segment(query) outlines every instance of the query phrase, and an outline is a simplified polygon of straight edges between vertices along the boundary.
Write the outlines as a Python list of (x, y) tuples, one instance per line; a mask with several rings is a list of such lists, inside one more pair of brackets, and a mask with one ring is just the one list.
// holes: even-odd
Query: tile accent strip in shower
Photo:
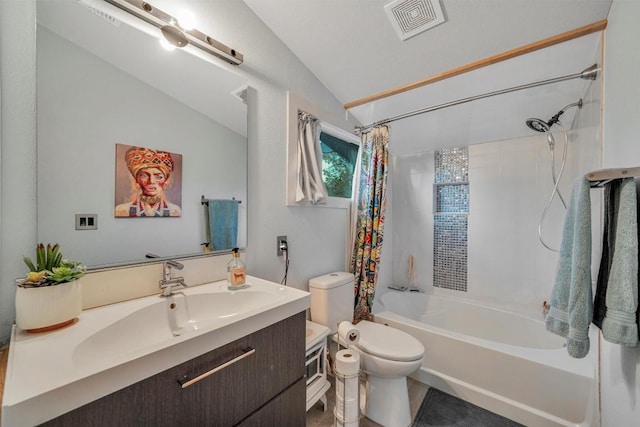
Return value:
[(469, 158), (467, 146), (440, 150), (435, 152), (434, 210), (434, 226), (433, 271), (434, 276), (433, 285), (437, 287), (467, 292), (467, 216), (469, 212), (469, 184), (468, 180)]

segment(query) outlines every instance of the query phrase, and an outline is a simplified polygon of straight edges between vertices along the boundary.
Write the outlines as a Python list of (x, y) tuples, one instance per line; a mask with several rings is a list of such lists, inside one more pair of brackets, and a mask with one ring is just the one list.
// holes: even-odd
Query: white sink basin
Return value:
[(157, 297), (157, 302), (139, 309), (96, 332), (85, 339), (78, 345), (73, 353), (73, 361), (80, 365), (89, 363), (97, 358), (108, 359), (129, 355), (136, 356), (176, 338), (202, 329), (214, 327), (218, 324), (232, 322), (233, 318), (270, 305), (284, 299), (284, 294), (248, 289), (232, 292), (228, 291), (188, 294), (180, 292), (165, 298)]
[(13, 328), (2, 405), (2, 425), (38, 425), (57, 416), (215, 349), (307, 309), (309, 305), (309, 296), (307, 292), (248, 276), (249, 288), (229, 292), (224, 281), (181, 289), (178, 294), (168, 298), (150, 296), (83, 311), (77, 323), (55, 331), (33, 334)]

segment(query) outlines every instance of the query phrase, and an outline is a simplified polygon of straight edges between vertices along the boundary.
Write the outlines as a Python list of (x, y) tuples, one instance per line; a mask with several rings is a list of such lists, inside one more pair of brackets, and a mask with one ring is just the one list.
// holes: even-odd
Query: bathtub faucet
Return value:
[(548, 313), (550, 308), (550, 304), (545, 300), (542, 305), (542, 311), (543, 317), (547, 318), (546, 317)]

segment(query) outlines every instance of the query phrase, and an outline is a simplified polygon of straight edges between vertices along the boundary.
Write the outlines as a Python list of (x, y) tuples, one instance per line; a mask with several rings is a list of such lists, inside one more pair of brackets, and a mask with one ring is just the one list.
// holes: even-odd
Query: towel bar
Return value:
[[(208, 205), (208, 199), (206, 199), (204, 195), (201, 195), (201, 204), (204, 205)], [(236, 201), (239, 203), (242, 203), (241, 199)], [(231, 200), (236, 200), (233, 196)]]
[(640, 167), (633, 167), (629, 168), (620, 168), (602, 169), (585, 174), (586, 179), (591, 182), (591, 186), (592, 188), (605, 186), (604, 185), (612, 180), (633, 177), (640, 177)]

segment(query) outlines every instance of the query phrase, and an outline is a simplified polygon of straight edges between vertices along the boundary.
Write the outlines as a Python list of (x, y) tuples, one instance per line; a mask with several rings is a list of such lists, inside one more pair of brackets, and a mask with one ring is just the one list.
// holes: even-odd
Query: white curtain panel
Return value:
[(366, 142), (367, 137), (367, 133), (361, 135), (362, 145), (358, 152), (353, 178), (352, 187), (352, 198), (347, 211), (346, 235), (345, 266), (345, 271), (354, 273), (354, 263), (353, 256), (356, 238), (356, 229), (358, 214), (358, 193), (360, 186), (360, 176), (361, 166), (362, 148)]
[(303, 112), (299, 112), (298, 119), (297, 179), (296, 198), (296, 203), (310, 202), (313, 204), (326, 203), (328, 195), (322, 179), (322, 171), (321, 167), (322, 155), (319, 141), (320, 137), (321, 127), (319, 120), (308, 113)]

